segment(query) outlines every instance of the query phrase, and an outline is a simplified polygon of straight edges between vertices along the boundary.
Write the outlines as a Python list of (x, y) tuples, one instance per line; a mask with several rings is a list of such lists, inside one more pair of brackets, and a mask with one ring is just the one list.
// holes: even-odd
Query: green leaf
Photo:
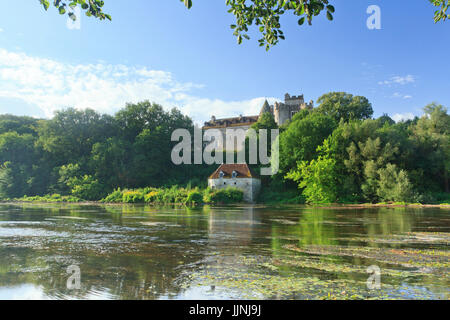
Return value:
[(328, 20), (332, 21), (333, 20), (333, 16), (332, 15), (328, 10), (327, 15)]
[(192, 6), (192, 0), (184, 0), (185, 7), (186, 6), (189, 10)]

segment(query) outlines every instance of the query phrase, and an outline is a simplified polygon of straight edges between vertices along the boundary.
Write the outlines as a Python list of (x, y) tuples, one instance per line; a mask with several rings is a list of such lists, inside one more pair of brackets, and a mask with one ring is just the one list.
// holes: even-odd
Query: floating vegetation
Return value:
[[(200, 209), (166, 207), (158, 208), (145, 205), (123, 205), (89, 206), (50, 204), (18, 204), (0, 206), (2, 213), (0, 217), (0, 289), (9, 292), (11, 286), (32, 284), (44, 291), (47, 296), (57, 298), (76, 298), (81, 296), (66, 290), (66, 270), (68, 265), (77, 264), (82, 271), (83, 286), (81, 294), (97, 292), (115, 299), (201, 298), (244, 299), (449, 299), (450, 239), (450, 213), (439, 209), (394, 209), (378, 208), (347, 210), (327, 210), (298, 207), (263, 208), (250, 206), (232, 207), (204, 207)], [(370, 290), (367, 285), (369, 274), (366, 268), (376, 266), (380, 269), (380, 289)]]
[[(190, 285), (202, 287), (211, 286), (230, 294), (238, 291), (245, 299), (258, 299), (262, 297), (269, 299), (449, 299), (449, 284), (450, 254), (446, 249), (386, 248), (331, 245), (314, 245), (300, 246), (292, 243), (283, 245), (281, 250), (267, 256), (246, 256), (218, 257), (203, 261), (203, 268), (188, 275)], [(449, 233), (409, 233), (404, 235), (396, 235), (397, 240), (409, 241), (413, 240), (418, 243), (448, 243)], [(381, 290), (368, 290), (366, 282), (368, 277), (367, 268), (372, 264), (380, 267), (382, 279)], [(433, 291), (423, 286), (423, 283), (432, 284)]]
[(233, 292), (239, 292), (239, 297), (246, 299), (258, 299), (262, 298), (271, 299), (410, 299), (414, 298), (431, 299), (448, 299), (447, 282), (443, 281), (444, 287), (438, 288), (434, 293), (415, 283), (414, 279), (421, 280), (425, 277), (436, 276), (431, 273), (435, 270), (406, 270), (390, 268), (382, 268), (383, 283), (379, 290), (369, 290), (366, 283), (368, 276), (365, 266), (348, 263), (343, 263), (331, 258), (322, 259), (316, 256), (292, 255), (281, 256), (261, 258), (262, 257), (235, 256), (226, 258), (217, 258), (216, 263), (212, 261), (204, 261), (203, 267), (183, 276), (185, 288), (194, 286), (201, 287), (214, 287), (216, 291), (222, 291), (229, 294), (233, 297)]

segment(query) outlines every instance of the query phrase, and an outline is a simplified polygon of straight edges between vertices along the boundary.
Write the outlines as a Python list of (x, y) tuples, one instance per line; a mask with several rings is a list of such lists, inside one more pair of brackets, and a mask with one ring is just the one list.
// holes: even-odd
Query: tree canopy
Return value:
[[(333, 0), (225, 0), (228, 8), (228, 12), (234, 14), (237, 23), (230, 25), (240, 45), (244, 39), (250, 39), (248, 32), (250, 27), (254, 24), (262, 36), (258, 41), (259, 45), (269, 49), (285, 38), (280, 21), (281, 16), (290, 13), (298, 17), (298, 23), (301, 27), (306, 21), (310, 26), (314, 17), (319, 15), (324, 11), (328, 20), (333, 20), (333, 16), (335, 9), (332, 4)], [(62, 15), (67, 14), (71, 19), (76, 20), (76, 17), (73, 11), (74, 7), (80, 6), (87, 16), (91, 16), (103, 20), (107, 19), (112, 20), (111, 16), (103, 11), (105, 2), (101, 0), (53, 0), (53, 5)], [(427, 0), (438, 9), (435, 13), (434, 22), (444, 21), (450, 18), (450, 13), (446, 13), (450, 5), (450, 0)], [(50, 0), (39, 0), (46, 11), (50, 6)], [(193, 6), (192, 0), (180, 0), (189, 9)]]
[[(437, 103), (426, 105), (422, 118), (396, 123), (386, 115), (373, 120), (371, 104), (366, 98), (344, 93), (331, 92), (322, 96), (320, 106), (312, 110), (302, 110), (280, 128), (279, 174), (262, 180), (264, 193), (292, 195), (298, 200), (305, 199), (309, 202), (381, 202), (392, 201), (429, 203), (448, 200), (450, 169), (450, 116), (445, 107)], [(87, 200), (98, 200), (114, 190), (132, 188), (190, 186), (206, 186), (207, 177), (218, 167), (214, 165), (175, 165), (171, 160), (171, 151), (177, 142), (171, 142), (171, 134), (175, 129), (184, 128), (192, 132), (194, 128), (192, 120), (176, 109), (168, 110), (157, 104), (145, 101), (134, 104), (128, 104), (113, 116), (100, 114), (92, 110), (69, 109), (58, 111), (52, 119), (44, 120), (0, 114), (0, 199), (55, 194)], [(252, 126), (254, 130), (278, 128), (271, 113), (263, 113), (259, 121)]]

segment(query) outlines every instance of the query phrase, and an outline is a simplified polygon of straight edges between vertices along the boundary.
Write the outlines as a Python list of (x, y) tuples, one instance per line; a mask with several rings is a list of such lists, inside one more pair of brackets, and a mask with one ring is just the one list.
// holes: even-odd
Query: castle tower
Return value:
[(266, 100), (261, 110), (260, 116), (269, 109), (273, 115), (275, 120), (278, 125), (283, 125), (287, 121), (291, 120), (294, 115), (301, 110), (306, 109), (311, 109), (314, 107), (312, 99), (309, 103), (305, 103), (304, 99), (304, 95), (292, 96), (288, 93), (285, 94), (285, 99), (284, 103), (275, 102), (273, 106), (268, 107), (268, 103)]

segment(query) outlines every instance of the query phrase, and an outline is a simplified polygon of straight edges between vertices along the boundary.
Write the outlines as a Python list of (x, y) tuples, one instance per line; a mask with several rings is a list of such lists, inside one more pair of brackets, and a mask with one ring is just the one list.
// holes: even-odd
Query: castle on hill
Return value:
[(205, 122), (203, 129), (234, 127), (243, 127), (243, 129), (248, 129), (261, 117), (263, 113), (268, 112), (272, 114), (276, 122), (279, 126), (283, 125), (286, 121), (291, 120), (293, 116), (301, 110), (306, 109), (313, 109), (313, 103), (312, 99), (309, 103), (305, 103), (304, 99), (304, 95), (295, 96), (291, 96), (286, 92), (284, 102), (277, 102), (273, 105), (269, 105), (267, 100), (264, 102), (259, 115), (251, 116), (243, 116), (218, 119), (213, 115), (210, 121)]
[[(311, 109), (314, 107), (312, 99), (309, 103), (305, 103), (304, 99), (304, 95), (295, 96), (291, 96), (286, 92), (284, 102), (275, 102), (274, 105), (269, 105), (267, 99), (264, 103), (259, 114), (260, 115), (246, 116), (241, 115), (236, 117), (218, 119), (213, 115), (210, 121), (204, 122), (203, 130), (214, 129), (220, 130), (223, 136), (225, 142), (226, 133), (226, 129), (242, 129), (246, 131), (255, 123), (259, 120), (262, 115), (267, 112), (271, 113), (274, 117), (276, 123), (280, 126), (292, 119), (295, 114), (304, 109)], [(212, 138), (208, 144), (213, 142)], [(223, 144), (222, 146), (216, 146), (223, 148)]]

